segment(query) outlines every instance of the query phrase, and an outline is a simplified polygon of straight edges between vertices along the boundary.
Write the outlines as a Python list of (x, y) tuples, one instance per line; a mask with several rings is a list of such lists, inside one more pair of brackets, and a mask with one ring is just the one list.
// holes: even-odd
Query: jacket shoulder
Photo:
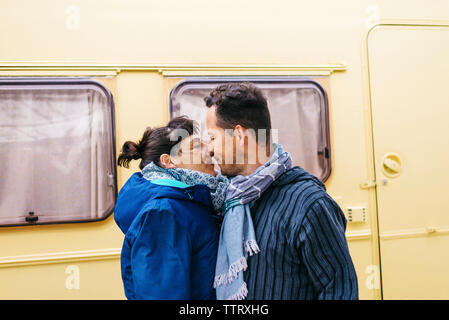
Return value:
[(209, 209), (196, 202), (169, 198), (161, 198), (157, 199), (153, 198), (148, 200), (139, 212), (132, 223), (126, 235), (131, 238), (137, 236), (145, 222), (150, 216), (162, 216), (167, 223), (175, 223), (187, 230), (194, 237), (201, 230), (205, 235), (210, 230), (216, 231), (215, 227), (218, 225), (216, 219), (213, 219), (212, 214)]
[(300, 210), (307, 210), (314, 202), (323, 197), (329, 197), (323, 184), (318, 182), (314, 179), (304, 179), (302, 180), (294, 180), (286, 184), (277, 185), (269, 192), (272, 194), (276, 194), (283, 195), (283, 198), (287, 201), (294, 201), (296, 204), (296, 208)]

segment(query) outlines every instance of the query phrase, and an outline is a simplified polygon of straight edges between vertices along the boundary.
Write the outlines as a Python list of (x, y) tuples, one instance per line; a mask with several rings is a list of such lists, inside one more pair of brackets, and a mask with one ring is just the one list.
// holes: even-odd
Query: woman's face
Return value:
[(181, 141), (180, 146), (179, 152), (177, 156), (171, 158), (176, 167), (194, 170), (213, 175), (215, 176), (214, 165), (207, 149), (208, 148), (207, 144), (202, 141), (198, 135), (190, 135)]

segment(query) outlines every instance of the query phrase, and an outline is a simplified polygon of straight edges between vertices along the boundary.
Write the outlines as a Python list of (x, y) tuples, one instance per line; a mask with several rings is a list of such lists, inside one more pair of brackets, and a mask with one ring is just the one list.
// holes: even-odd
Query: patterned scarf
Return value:
[(292, 162), (289, 152), (283, 152), (281, 145), (275, 145), (275, 151), (268, 162), (258, 168), (250, 176), (237, 176), (233, 178), (226, 192), (225, 206), (223, 214), (224, 218), (221, 229), (216, 268), (214, 286), (216, 289), (217, 299), (222, 300), (241, 300), (246, 298), (248, 292), (246, 284), (243, 277), (243, 273), (247, 268), (247, 256), (257, 254), (260, 250), (256, 241), (254, 228), (251, 215), (249, 202), (259, 198), (266, 189), (282, 174), (292, 167)]
[(176, 180), (184, 183), (190, 186), (201, 184), (206, 185), (210, 190), (213, 205), (216, 211), (220, 212), (224, 203), (226, 190), (229, 184), (229, 180), (224, 176), (219, 173), (215, 176), (189, 169), (177, 168), (168, 169), (160, 167), (153, 162), (144, 167), (141, 172), (144, 178), (151, 181), (152, 180), (161, 179)]

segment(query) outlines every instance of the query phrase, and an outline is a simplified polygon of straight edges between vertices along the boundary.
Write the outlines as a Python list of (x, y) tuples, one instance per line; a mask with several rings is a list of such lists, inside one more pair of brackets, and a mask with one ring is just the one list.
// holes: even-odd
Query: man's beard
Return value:
[(222, 164), (218, 166), (220, 166), (221, 174), (229, 177), (233, 177), (239, 175), (244, 171), (245, 165), (243, 164)]

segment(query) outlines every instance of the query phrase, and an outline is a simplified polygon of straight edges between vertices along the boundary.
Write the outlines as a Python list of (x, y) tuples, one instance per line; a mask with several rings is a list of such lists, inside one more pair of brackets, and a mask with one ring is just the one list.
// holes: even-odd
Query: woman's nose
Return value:
[(205, 148), (206, 152), (206, 153), (209, 157), (213, 157), (214, 156), (214, 152), (213, 143), (209, 141), (210, 142), (203, 142), (203, 147)]
[(213, 156), (213, 150), (211, 154), (211, 150), (209, 144), (209, 143), (202, 142), (201, 148), (201, 152), (204, 163), (210, 163)]

